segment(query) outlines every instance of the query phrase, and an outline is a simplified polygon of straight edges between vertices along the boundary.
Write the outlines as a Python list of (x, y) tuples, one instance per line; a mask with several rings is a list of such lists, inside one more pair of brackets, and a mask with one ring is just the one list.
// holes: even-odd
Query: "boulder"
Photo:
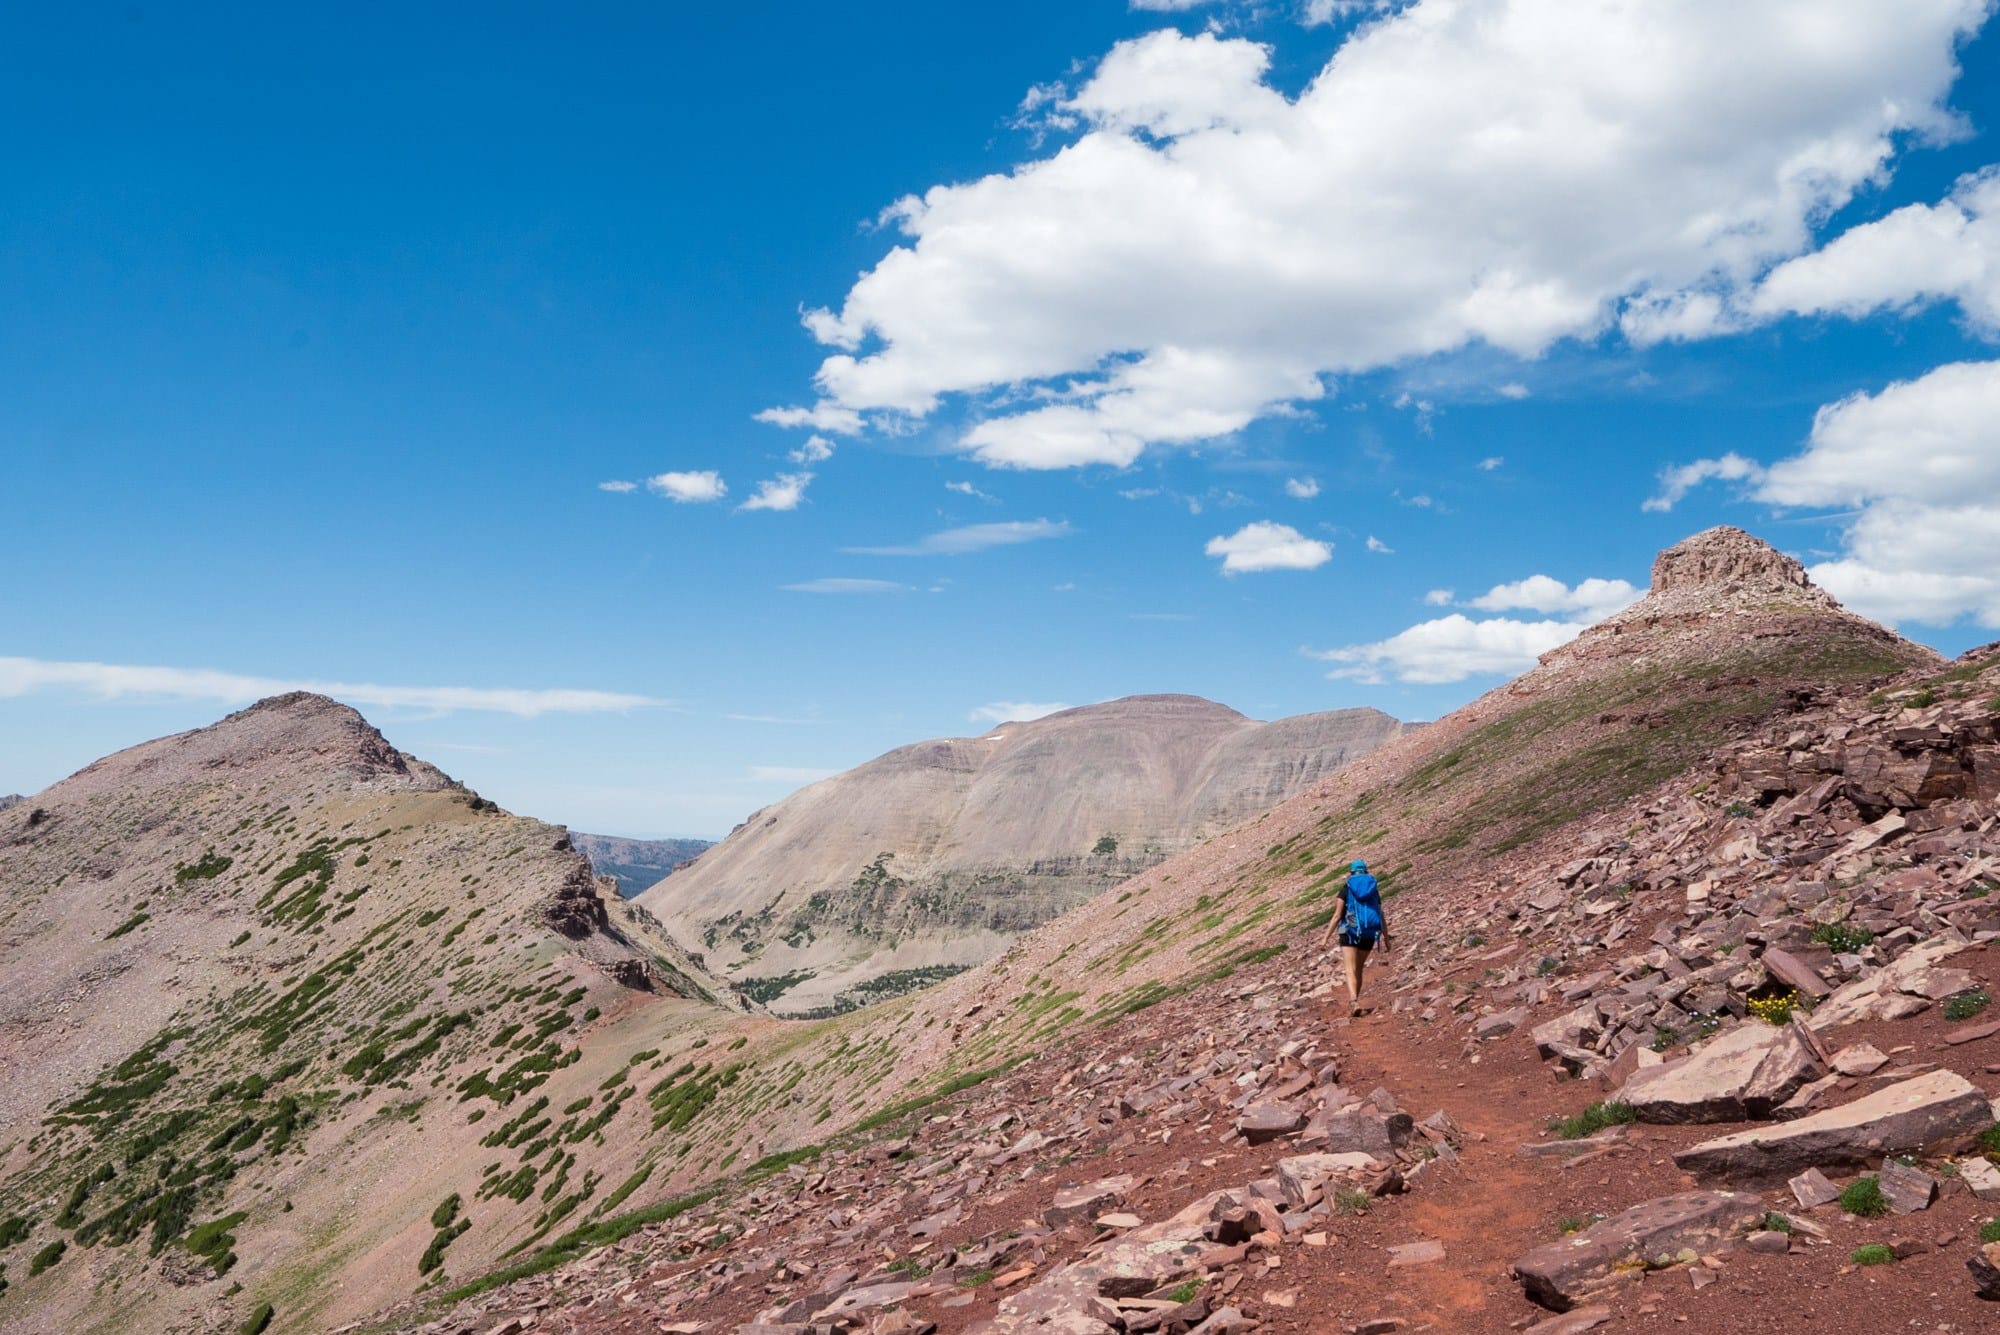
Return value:
[(2000, 1201), (2000, 1169), (1983, 1157), (1961, 1159), (1957, 1164), (1961, 1178), (1977, 1199), (1984, 1201)]
[(1833, 1057), (1832, 1068), (1840, 1074), (1850, 1076), (1863, 1076), (1871, 1074), (1886, 1064), (1889, 1058), (1872, 1044), (1862, 1042), (1842, 1049)]
[(1367, 1153), (1313, 1153), (1281, 1159), (1277, 1166), (1277, 1176), (1284, 1201), (1295, 1206), (1310, 1204), (1329, 1179), (1369, 1177), (1382, 1169), (1383, 1164)]
[(1298, 1133), (1307, 1124), (1308, 1114), (1297, 1105), (1283, 1102), (1261, 1102), (1252, 1104), (1240, 1115), (1235, 1125), (1238, 1132), (1250, 1145), (1259, 1145)]
[(1474, 1025), (1474, 1037), (1481, 1041), (1497, 1039), (1513, 1032), (1527, 1019), (1528, 1011), (1526, 1007), (1519, 1007), (1484, 1016)]
[(1938, 1196), (1938, 1180), (1919, 1169), (1891, 1158), (1885, 1159), (1877, 1176), (1880, 1190), (1894, 1212), (1901, 1214), (1915, 1213), (1928, 1209)]
[(1974, 1277), (1977, 1295), (1986, 1300), (2000, 1301), (2000, 1242), (1986, 1244), (1967, 1261), (1967, 1267)]
[(1697, 1191), (1647, 1201), (1559, 1240), (1535, 1248), (1514, 1263), (1514, 1270), (1530, 1300), (1559, 1313), (1639, 1272), (1693, 1261), (1725, 1239), (1745, 1236), (1759, 1224), (1766, 1210), (1756, 1195), (1727, 1191)]
[(1634, 1107), (1640, 1121), (1671, 1124), (1734, 1121), (1767, 1117), (1808, 1082), (1824, 1074), (1816, 1056), (1791, 1027), (1746, 1022), (1712, 1039), (1686, 1057), (1635, 1071), (1614, 1097)]
[(1826, 997), (1833, 991), (1816, 970), (1788, 951), (1773, 947), (1766, 949), (1762, 957), (1762, 963), (1768, 977), (1773, 981), (1816, 1000)]
[(1757, 1183), (1783, 1178), (1814, 1166), (1859, 1164), (1887, 1152), (1915, 1150), (1931, 1144), (1963, 1140), (1993, 1122), (1989, 1099), (1960, 1075), (1942, 1069), (1897, 1083), (1853, 1102), (1786, 1123), (1744, 1131), (1697, 1144), (1674, 1154), (1676, 1166), (1699, 1177)]
[(1122, 1204), (1125, 1192), (1131, 1189), (1135, 1179), (1129, 1175), (1119, 1175), (1086, 1185), (1064, 1189), (1057, 1192), (1044, 1212), (1044, 1221), (1053, 1229), (1075, 1221), (1091, 1219)]
[(1801, 1208), (1809, 1210), (1838, 1200), (1841, 1191), (1818, 1168), (1809, 1168), (1790, 1180), (1787, 1185)]
[(1334, 1154), (1362, 1153), (1385, 1163), (1393, 1161), (1395, 1150), (1408, 1143), (1415, 1123), (1410, 1115), (1402, 1112), (1388, 1113), (1365, 1107), (1357, 1111), (1319, 1115), (1308, 1127), (1304, 1139), (1310, 1145)]

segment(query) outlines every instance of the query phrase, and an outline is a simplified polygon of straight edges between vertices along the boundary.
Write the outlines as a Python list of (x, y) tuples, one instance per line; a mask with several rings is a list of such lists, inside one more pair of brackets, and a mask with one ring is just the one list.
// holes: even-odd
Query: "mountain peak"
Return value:
[(1819, 601), (1831, 603), (1831, 599), (1813, 585), (1803, 565), (1754, 536), (1734, 526), (1717, 526), (1692, 536), (1658, 554), (1652, 567), (1651, 588), (1655, 595), (1696, 589), (1713, 594), (1749, 591), (1798, 593), (1809, 592)]

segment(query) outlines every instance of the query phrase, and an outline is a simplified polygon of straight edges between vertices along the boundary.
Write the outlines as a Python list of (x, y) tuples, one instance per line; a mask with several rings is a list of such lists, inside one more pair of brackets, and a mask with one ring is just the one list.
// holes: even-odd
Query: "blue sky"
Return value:
[(1710, 523), (1739, 523), (1798, 556), (1850, 604), (1950, 653), (2000, 635), (2000, 181), (2000, 57), (1984, 0), (1563, 4), (1548, 0), (1395, 3), (1069, 0), (1008, 6), (423, 6), (300, 13), (198, 6), (17, 10), (0, 17), (0, 293), (0, 791), (34, 791), (114, 748), (209, 721), (266, 690), (313, 683), (356, 703), (390, 735), (513, 809), (609, 833), (714, 835), (806, 780), (924, 736), (976, 733), (1013, 712), (1158, 690), (1201, 693), (1261, 718), (1361, 704), (1431, 718), (1485, 690), (1643, 586), (1653, 552)]

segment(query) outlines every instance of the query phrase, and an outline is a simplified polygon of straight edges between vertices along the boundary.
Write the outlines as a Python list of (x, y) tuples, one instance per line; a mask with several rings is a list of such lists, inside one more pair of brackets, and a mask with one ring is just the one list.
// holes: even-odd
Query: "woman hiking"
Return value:
[(1336, 935), (1342, 950), (1346, 984), (1350, 995), (1350, 1015), (1359, 1015), (1362, 1010), (1360, 1002), (1366, 965), (1370, 952), (1378, 946), (1386, 955), (1391, 945), (1382, 909), (1377, 879), (1369, 874), (1365, 861), (1356, 860), (1352, 864), (1339, 904), (1320, 942), (1322, 951)]

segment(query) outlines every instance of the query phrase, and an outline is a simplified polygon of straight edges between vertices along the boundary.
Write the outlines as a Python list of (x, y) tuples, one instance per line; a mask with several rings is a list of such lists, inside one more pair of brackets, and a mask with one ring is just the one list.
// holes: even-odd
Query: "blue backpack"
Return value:
[(1345, 885), (1346, 909), (1345, 933), (1357, 940), (1371, 943), (1380, 938), (1385, 926), (1376, 878), (1364, 871), (1349, 877)]

